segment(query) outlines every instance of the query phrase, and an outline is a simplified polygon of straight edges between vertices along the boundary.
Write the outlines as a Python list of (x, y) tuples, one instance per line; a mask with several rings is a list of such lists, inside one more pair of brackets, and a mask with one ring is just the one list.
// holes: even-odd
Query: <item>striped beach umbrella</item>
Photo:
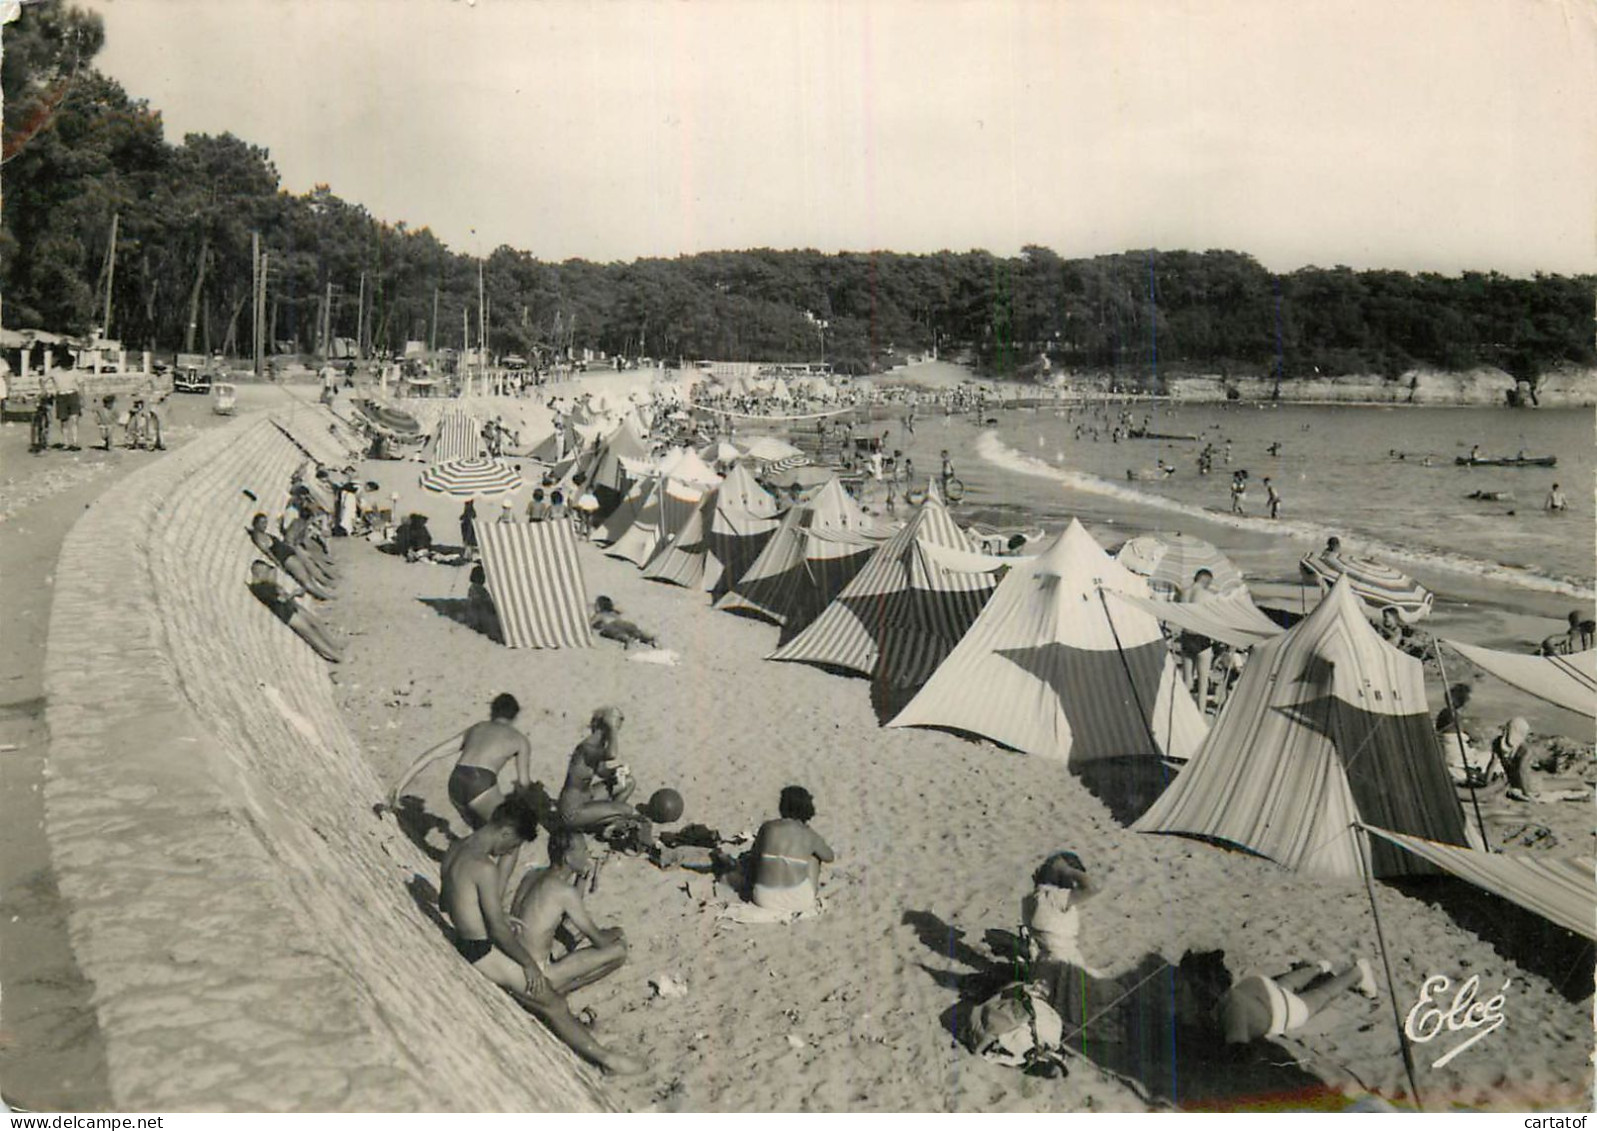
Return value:
[(1235, 565), (1214, 545), (1200, 538), (1178, 533), (1155, 533), (1129, 539), (1117, 552), (1116, 559), (1130, 571), (1148, 579), (1157, 594), (1179, 595), (1192, 585), (1195, 573), (1207, 569), (1213, 576), (1213, 592), (1224, 593), (1244, 585), (1242, 575)]
[(1378, 611), (1390, 607), (1396, 609), (1401, 620), (1406, 623), (1414, 623), (1428, 616), (1432, 608), (1433, 594), (1413, 578), (1380, 560), (1356, 555), (1322, 552), (1305, 556), (1300, 563), (1301, 573), (1326, 592), (1343, 575), (1347, 576), (1351, 592), (1367, 606)]
[(756, 436), (739, 445), (748, 457), (764, 462), (772, 464), (803, 456), (800, 449), (781, 439), (769, 436)]
[(420, 476), (420, 486), (430, 492), (462, 498), (480, 497), (516, 491), (524, 484), (520, 473), (505, 463), (492, 459), (461, 459), (432, 464)]

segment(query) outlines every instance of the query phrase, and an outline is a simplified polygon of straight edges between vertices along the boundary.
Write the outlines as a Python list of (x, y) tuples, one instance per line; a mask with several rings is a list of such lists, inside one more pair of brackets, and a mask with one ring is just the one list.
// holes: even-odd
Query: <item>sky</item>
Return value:
[(1312, 264), (1444, 271), (1597, 271), (1597, 6), (1582, 0), (408, 0), (88, 0), (105, 19), (108, 41), (97, 65), (163, 112), (168, 138), (228, 131), (268, 149), (290, 192), (324, 184), (383, 219), (428, 227), (458, 251), (481, 255), (504, 243), (547, 259), (618, 260), (747, 247), (920, 252), (984, 248), (1004, 256), (1038, 243), (1071, 258), (1135, 248), (1245, 250), (1276, 271)]

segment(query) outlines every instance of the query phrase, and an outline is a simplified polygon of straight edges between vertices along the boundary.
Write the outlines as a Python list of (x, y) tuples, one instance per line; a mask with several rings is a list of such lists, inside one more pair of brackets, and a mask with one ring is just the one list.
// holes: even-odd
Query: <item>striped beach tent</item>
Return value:
[(1143, 610), (1165, 623), (1240, 648), (1250, 648), (1256, 644), (1281, 634), (1285, 629), (1272, 620), (1256, 606), (1245, 586), (1241, 586), (1199, 603), (1186, 603), (1160, 598), (1145, 598), (1115, 593), (1110, 594), (1111, 605), (1123, 604)]
[(687, 522), (677, 532), (667, 535), (643, 570), (645, 578), (713, 592), (719, 591), (741, 577), (778, 524), (778, 504), (740, 464), (706, 496)]
[(700, 489), (668, 477), (656, 479), (652, 488), (639, 506), (633, 520), (604, 551), (607, 555), (629, 561), (640, 568), (646, 564), (666, 538), (682, 529), (693, 515), (704, 496)]
[(642, 462), (649, 460), (650, 452), (645, 435), (632, 420), (628, 419), (600, 443), (589, 468), (584, 468), (588, 473), (588, 482), (591, 487), (608, 491), (619, 497), (632, 477), (623, 461)]
[(1109, 759), (1143, 756), (1189, 758), (1203, 742), (1206, 723), (1179, 677), (1158, 623), (1150, 614), (1128, 606), (1111, 610), (1101, 589), (1148, 597), (1147, 582), (1111, 559), (1077, 520), (1037, 557), (1017, 559), (973, 624), (917, 694), (887, 725), (936, 727), (982, 736), (1021, 751), (1065, 761), (1074, 768)]
[(785, 627), (792, 636), (818, 615), (864, 565), (877, 546), (891, 533), (865, 514), (834, 476), (785, 514), (758, 557), (731, 588), (717, 602), (716, 608), (758, 617)]
[(1443, 870), (1587, 938), (1597, 940), (1597, 885), (1593, 881), (1595, 861), (1590, 857), (1543, 854), (1497, 854), (1435, 842), (1370, 826), (1364, 826), (1370, 833), (1413, 854)]
[[(1384, 642), (1365, 619), (1350, 579), (1341, 579), (1313, 612), (1286, 633), (1257, 645), (1207, 740), (1180, 775), (1133, 827), (1142, 832), (1184, 834), (1231, 842), (1295, 870), (1336, 877), (1358, 877), (1362, 869), (1352, 824), (1357, 819), (1388, 830), (1453, 845), (1466, 846), (1463, 814), (1444, 764), (1428, 709), (1421, 662)], [(1373, 844), (1370, 865), (1377, 877), (1430, 871), (1390, 845)]]
[(1538, 698), (1589, 718), (1597, 718), (1597, 648), (1568, 655), (1541, 656), (1503, 652), (1444, 639), (1446, 644), (1472, 663), (1507, 683)]
[(563, 648), (590, 647), (593, 642), (588, 616), (586, 588), (577, 553), (576, 540), (572, 525), (566, 522), (508, 523), (478, 521), (475, 526), (489, 590), (507, 646), (514, 648)]
[(1323, 591), (1327, 590), (1342, 576), (1347, 576), (1353, 593), (1370, 608), (1378, 612), (1388, 607), (1396, 609), (1402, 622), (1412, 624), (1428, 616), (1433, 604), (1433, 594), (1417, 581), (1387, 563), (1369, 557), (1321, 551), (1304, 557), (1300, 562), (1300, 572)]
[(621, 501), (604, 519), (593, 528), (592, 541), (601, 544), (612, 544), (624, 534), (636, 520), (644, 504), (650, 497), (661, 477), (650, 475), (634, 481)]
[(475, 417), (461, 412), (449, 411), (440, 416), (431, 454), (432, 463), (442, 463), (479, 458), (485, 454), (481, 433), (481, 425)]
[(998, 582), (998, 573), (1015, 561), (978, 555), (971, 540), (955, 523), (934, 493), (917, 509), (904, 528), (875, 550), (867, 563), (812, 623), (770, 656), (771, 660), (805, 662), (856, 673), (893, 687), (911, 687), (926, 681), (976, 619)]

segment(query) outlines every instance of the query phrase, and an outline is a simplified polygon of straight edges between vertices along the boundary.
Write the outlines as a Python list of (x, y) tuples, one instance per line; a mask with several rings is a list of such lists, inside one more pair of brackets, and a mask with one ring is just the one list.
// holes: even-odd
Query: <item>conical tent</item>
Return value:
[(659, 476), (647, 476), (633, 482), (622, 500), (592, 531), (592, 541), (601, 544), (612, 544), (624, 534), (636, 520), (641, 510), (660, 480)]
[(700, 503), (703, 493), (697, 488), (679, 482), (672, 478), (657, 479), (653, 488), (641, 504), (633, 521), (604, 552), (609, 556), (621, 558), (641, 567), (650, 559), (665, 538), (679, 530), (690, 519)]
[(807, 662), (857, 673), (896, 687), (909, 687), (924, 682), (947, 656), (978, 615), (997, 584), (999, 572), (1015, 561), (977, 555), (969, 537), (959, 529), (935, 494), (930, 495), (900, 532), (876, 549), (866, 565), (812, 623), (768, 658), (775, 660)]
[(622, 460), (647, 461), (650, 455), (648, 443), (630, 420), (626, 421), (604, 440), (593, 463), (588, 482), (593, 488), (602, 488), (620, 494), (630, 478), (623, 464)]
[[(1428, 712), (1421, 661), (1386, 644), (1366, 621), (1351, 581), (1343, 577), (1310, 615), (1283, 635), (1257, 645), (1211, 734), (1186, 768), (1133, 827), (1143, 832), (1178, 833), (1228, 841), (1300, 871), (1347, 878), (1361, 875), (1360, 855), (1351, 826), (1355, 819), (1391, 831), (1458, 846), (1466, 845), (1463, 813), (1447, 774)], [(1378, 877), (1427, 870), (1388, 844), (1373, 843), (1370, 866)]]
[(856, 574), (889, 531), (882, 530), (859, 507), (835, 477), (817, 489), (813, 496), (788, 511), (760, 554), (734, 586), (717, 603), (718, 608), (755, 615), (788, 628), (793, 634), (809, 623)]
[(722, 483), (709, 493), (684, 526), (664, 541), (644, 568), (644, 577), (713, 592), (741, 577), (778, 524), (778, 504), (741, 464), (733, 468)]
[(937, 727), (981, 735), (1021, 751), (1065, 760), (1075, 768), (1099, 760), (1132, 756), (1189, 757), (1202, 743), (1206, 724), (1178, 676), (1159, 626), (1153, 616), (1134, 608), (1115, 609), (1112, 615), (1100, 588), (1147, 597), (1147, 583), (1111, 559), (1076, 520), (1038, 557), (1019, 559), (970, 628), (917, 695), (888, 725)]

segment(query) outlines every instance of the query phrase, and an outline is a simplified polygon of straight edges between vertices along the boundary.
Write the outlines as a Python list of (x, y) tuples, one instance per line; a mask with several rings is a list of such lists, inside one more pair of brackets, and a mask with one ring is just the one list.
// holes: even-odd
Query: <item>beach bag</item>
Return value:
[(1037, 1061), (1046, 1058), (1061, 1046), (1064, 1032), (1063, 1021), (1038, 988), (1016, 981), (1004, 987), (972, 1010), (966, 1022), (964, 1042), (970, 1051), (992, 1062), (1011, 1067), (1027, 1068)]

